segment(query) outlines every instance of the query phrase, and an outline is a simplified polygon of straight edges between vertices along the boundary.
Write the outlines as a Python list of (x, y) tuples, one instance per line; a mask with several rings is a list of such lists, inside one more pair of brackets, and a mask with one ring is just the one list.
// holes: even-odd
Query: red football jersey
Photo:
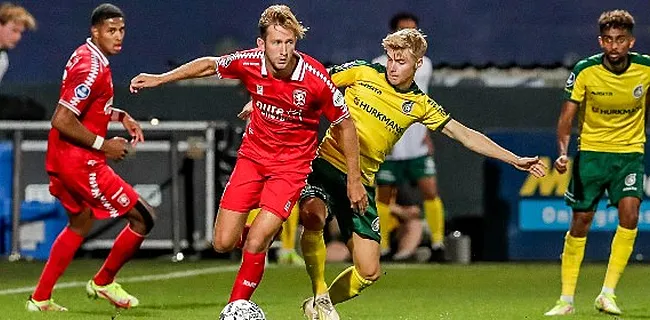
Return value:
[[(76, 49), (68, 61), (65, 68), (58, 103), (72, 111), (86, 128), (93, 133), (105, 137), (110, 119), (113, 101), (113, 88), (112, 77), (108, 59), (103, 54), (88, 38), (85, 43)], [(99, 164), (104, 163), (106, 158), (103, 152), (96, 150), (75, 145), (60, 134), (60, 132), (53, 127), (48, 134), (48, 146), (46, 156), (46, 171), (51, 172), (57, 172), (69, 170), (85, 165), (92, 160)]]
[(308, 166), (315, 157), (318, 143), (318, 126), (322, 113), (331, 122), (336, 124), (348, 117), (349, 113), (342, 94), (333, 83), (323, 65), (313, 58), (303, 53), (296, 52), (297, 64), (290, 79), (277, 79), (267, 71), (263, 50), (252, 49), (216, 58), (216, 73), (219, 78), (237, 78), (243, 82), (251, 96), (253, 104), (253, 110), (239, 150), (239, 155), (263, 164), (286, 164), (290, 166)]

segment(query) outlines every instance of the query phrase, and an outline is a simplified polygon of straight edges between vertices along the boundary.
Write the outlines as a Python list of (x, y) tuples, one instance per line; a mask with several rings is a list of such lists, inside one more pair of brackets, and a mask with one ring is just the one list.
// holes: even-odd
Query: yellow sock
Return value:
[(283, 230), (280, 237), (282, 244), (282, 248), (288, 251), (292, 251), (295, 250), (295, 241), (296, 231), (298, 224), (299, 216), (298, 207), (297, 205), (293, 207), (290, 215), (287, 220), (283, 224)]
[(379, 219), (381, 241), (380, 242), (381, 250), (386, 251), (390, 250), (390, 233), (392, 230), (390, 229), (391, 221), (391, 217), (390, 208), (388, 204), (380, 203), (382, 202), (377, 202), (377, 211)]
[(619, 225), (617, 229), (611, 245), (611, 252), (603, 287), (611, 289), (615, 289), (620, 278), (628, 262), (630, 256), (633, 250), (634, 244), (638, 229), (634, 229), (632, 230), (624, 228)]
[(323, 236), (323, 231), (311, 231), (304, 228), (301, 239), (301, 246), (306, 266), (307, 273), (308, 273), (312, 283), (312, 289), (314, 295), (322, 294), (327, 292), (327, 285), (325, 281), (325, 267), (327, 251)]
[(338, 275), (329, 288), (329, 294), (333, 304), (337, 304), (348, 300), (357, 296), (360, 292), (374, 283), (374, 282), (363, 278), (358, 272), (354, 266), (350, 266)]
[(424, 213), (428, 224), (431, 231), (431, 244), (442, 244), (444, 239), (444, 209), (443, 204), (439, 196), (432, 200), (425, 200), (423, 204)]
[(562, 296), (574, 296), (582, 260), (583, 261), (586, 242), (586, 237), (578, 238), (572, 237), (568, 231), (565, 237), (564, 247), (562, 255), (561, 271), (562, 291)]

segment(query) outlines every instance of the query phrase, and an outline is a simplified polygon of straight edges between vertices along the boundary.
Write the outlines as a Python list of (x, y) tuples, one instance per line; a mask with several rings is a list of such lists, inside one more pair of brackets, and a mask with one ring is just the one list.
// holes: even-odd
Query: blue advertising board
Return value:
[[(571, 220), (571, 209), (564, 202), (563, 195), (567, 188), (571, 177), (571, 172), (560, 174), (552, 168), (553, 162), (557, 156), (555, 132), (550, 131), (501, 131), (488, 134), (494, 141), (520, 155), (540, 156), (549, 169), (546, 177), (538, 179), (497, 160), (490, 159), (486, 161), (485, 171), (486, 202), (485, 213), (487, 219), (503, 219), (503, 223), (485, 232), (488, 237), (505, 237), (504, 243), (507, 247), (504, 258), (510, 260), (557, 260), (562, 252), (563, 238), (569, 228)], [(586, 260), (607, 260), (609, 256), (611, 241), (618, 224), (618, 213), (615, 207), (608, 206), (606, 194), (598, 205), (587, 240), (585, 256)], [(650, 256), (650, 239), (644, 235), (650, 228), (650, 186), (647, 182), (648, 177), (644, 175), (644, 201), (641, 205), (639, 219), (639, 232), (632, 257), (638, 259)], [(575, 141), (571, 140), (570, 153), (571, 161), (576, 152)], [(646, 173), (649, 165), (647, 157), (645, 161)]]

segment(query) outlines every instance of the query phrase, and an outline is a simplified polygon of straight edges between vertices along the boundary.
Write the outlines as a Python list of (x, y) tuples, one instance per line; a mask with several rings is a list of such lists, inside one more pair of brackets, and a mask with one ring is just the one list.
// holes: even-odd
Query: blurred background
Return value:
[[(428, 35), (429, 47), (426, 55), (432, 60), (434, 69), (429, 94), (462, 123), (486, 133), (516, 153), (542, 156), (550, 166), (556, 155), (554, 128), (560, 111), (562, 89), (572, 66), (580, 59), (599, 52), (597, 19), (602, 11), (617, 8), (629, 10), (636, 18), (634, 51), (645, 53), (650, 45), (650, 1), (630, 1), (616, 5), (605, 0), (583, 1), (530, 2), (504, 0), (487, 2), (470, 0), (358, 1), (333, 0), (327, 1), (284, 1), (310, 30), (297, 47), (328, 65), (356, 59), (370, 60), (383, 53), (379, 42), (389, 31), (388, 21), (396, 12), (407, 11), (418, 15), (420, 29)], [(115, 1), (126, 15), (127, 32), (122, 53), (110, 58), (115, 88), (115, 106), (128, 110), (136, 119), (148, 123), (149, 142), (132, 158), (115, 166), (118, 172), (156, 203), (162, 219), (143, 248), (153, 255), (183, 252), (199, 257), (212, 257), (209, 241), (214, 209), (232, 167), (243, 123), (235, 117), (249, 96), (236, 82), (207, 79), (188, 81), (130, 96), (127, 82), (140, 72), (160, 73), (195, 58), (207, 55), (219, 55), (255, 46), (259, 14), (274, 1), (173, 1)], [(502, 164), (479, 157), (442, 135), (433, 134), (441, 197), (445, 203), (447, 230), (455, 239), (466, 235), (471, 241), (471, 260), (558, 260), (571, 213), (561, 198), (570, 178), (551, 171), (547, 177), (536, 181)], [(33, 117), (48, 120), (57, 103), (62, 70), (69, 56), (89, 35), (90, 13), (98, 1), (38, 1), (19, 1), (38, 20), (38, 30), (25, 32), (18, 46), (8, 52), (10, 65), (0, 85), (0, 94), (22, 99), (21, 107), (43, 110)], [(30, 202), (52, 203), (47, 190), (47, 178), (43, 168), (45, 129), (24, 131), (18, 189), (11, 189), (16, 128), (2, 123), (0, 133), (5, 139), (0, 168), (2, 255), (11, 253), (11, 208), (17, 196), (24, 208), (20, 241), (24, 256), (46, 257), (52, 241), (62, 226), (57, 207), (27, 208)], [(617, 226), (616, 211), (600, 205), (585, 256), (592, 260), (607, 260), (612, 232)], [(84, 248), (89, 256), (110, 248), (112, 238), (122, 227), (109, 224), (99, 226)], [(639, 261), (650, 252), (650, 239), (639, 236), (633, 257)], [(650, 210), (642, 205), (639, 230), (650, 230)], [(165, 125), (174, 121), (194, 121), (181, 126)]]

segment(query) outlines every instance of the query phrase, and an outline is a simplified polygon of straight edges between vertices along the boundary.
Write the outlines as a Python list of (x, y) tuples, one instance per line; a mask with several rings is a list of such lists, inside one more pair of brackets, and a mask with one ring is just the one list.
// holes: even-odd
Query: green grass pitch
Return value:
[[(543, 313), (552, 306), (559, 295), (559, 263), (518, 263), (484, 264), (465, 265), (384, 265), (385, 274), (378, 283), (353, 300), (337, 306), (342, 319), (430, 320), (435, 319), (544, 319)], [(238, 266), (218, 261), (208, 261), (175, 263), (159, 260), (134, 260), (119, 275), (125, 289), (140, 299), (141, 305), (136, 309), (122, 311), (117, 320), (138, 319), (217, 319), (228, 297)], [(55, 291), (54, 300), (69, 308), (70, 312), (62, 314), (31, 314), (23, 310), (30, 286), (35, 285), (43, 264), (39, 262), (0, 262), (0, 320), (55, 319), (110, 319), (116, 312), (105, 300), (93, 301), (87, 299), (82, 284), (91, 278), (102, 262), (98, 260), (75, 260), (59, 282), (70, 286)], [(253, 298), (263, 309), (270, 320), (302, 319), (300, 303), (310, 292), (310, 286), (304, 268), (269, 266), (263, 280)], [(620, 306), (625, 313), (620, 319), (650, 319), (650, 279), (647, 266), (632, 263), (627, 269), (617, 291)], [(606, 265), (585, 263), (580, 276), (576, 301), (577, 314), (566, 319), (614, 319), (594, 311), (593, 300), (601, 288)], [(327, 270), (328, 281), (332, 280), (346, 265), (330, 264)]]

